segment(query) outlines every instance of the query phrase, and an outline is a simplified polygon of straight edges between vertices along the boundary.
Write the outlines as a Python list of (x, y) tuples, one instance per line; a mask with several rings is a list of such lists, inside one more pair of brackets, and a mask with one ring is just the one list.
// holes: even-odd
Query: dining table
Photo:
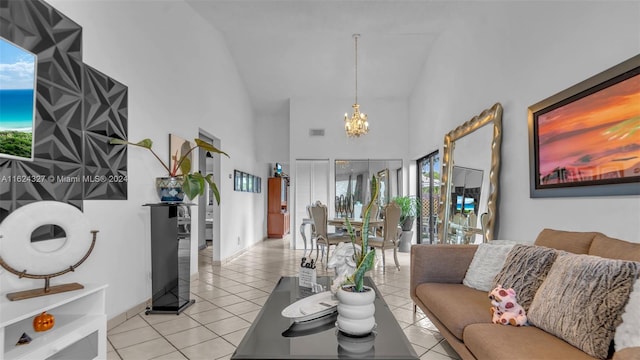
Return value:
[[(346, 229), (347, 225), (346, 226), (347, 219), (348, 219), (353, 229), (357, 232), (361, 230), (364, 224), (364, 220), (361, 218), (331, 218), (327, 222), (329, 226), (334, 226), (340, 228)], [(380, 219), (370, 220), (369, 225), (370, 228), (379, 228), (384, 226), (384, 220)]]

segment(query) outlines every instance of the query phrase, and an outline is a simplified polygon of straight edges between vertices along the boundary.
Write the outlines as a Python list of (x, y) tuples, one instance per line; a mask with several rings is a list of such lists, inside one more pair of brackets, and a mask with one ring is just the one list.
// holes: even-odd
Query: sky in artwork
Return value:
[(628, 79), (539, 116), (538, 120), (540, 176), (543, 176), (557, 169), (567, 168), (604, 169), (611, 165), (627, 167), (637, 164), (640, 158), (640, 75), (636, 75)]
[(35, 62), (36, 56), (4, 39), (0, 37), (0, 90), (15, 89), (33, 89), (35, 84), (34, 78), (35, 74)]

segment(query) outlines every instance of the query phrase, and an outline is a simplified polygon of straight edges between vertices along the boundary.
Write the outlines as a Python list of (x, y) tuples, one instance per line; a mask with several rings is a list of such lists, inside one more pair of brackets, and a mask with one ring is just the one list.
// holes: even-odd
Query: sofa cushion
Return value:
[(514, 246), (507, 257), (503, 267), (494, 279), (493, 286), (501, 285), (505, 288), (514, 288), (518, 302), (527, 312), (536, 292), (546, 276), (557, 256), (557, 251), (546, 247), (529, 245), (519, 245)]
[(640, 347), (633, 347), (631, 348), (626, 348), (620, 351), (616, 351), (613, 356), (612, 360), (636, 360), (640, 359)]
[(615, 350), (619, 351), (625, 348), (632, 347), (640, 347), (640, 280), (636, 279), (627, 303), (624, 308), (622, 315), (622, 323), (616, 328), (614, 338)]
[(464, 330), (464, 343), (478, 360), (508, 359), (513, 360), (529, 360), (533, 359), (540, 360), (551, 360), (566, 359), (577, 360), (588, 359), (593, 360), (593, 358), (582, 351), (560, 339), (538, 328), (532, 326), (520, 327), (507, 326), (494, 324), (471, 324)]
[(607, 357), (616, 326), (620, 323), (620, 314), (629, 297), (630, 292), (638, 272), (638, 263), (628, 261), (608, 259), (594, 256), (573, 254), (561, 252), (535, 296), (527, 315), (530, 323), (564, 340), (594, 357), (603, 359)]
[(613, 259), (627, 260), (640, 262), (640, 243), (633, 243), (609, 237), (601, 233), (597, 233), (591, 244), (588, 254)]
[(477, 251), (476, 251), (463, 280), (463, 284), (469, 287), (487, 292), (493, 289), (493, 280), (497, 274), (502, 268), (509, 252), (514, 245), (504, 244), (500, 245), (496, 244), (484, 244), (479, 244)]
[(467, 287), (461, 284), (429, 283), (424, 283), (417, 286), (416, 291), (416, 295), (422, 302), (454, 336), (461, 340), (463, 336), (463, 331), (467, 325), (477, 323), (491, 323), (490, 303), (487, 292), (481, 291)]
[(534, 245), (543, 246), (578, 254), (585, 254), (589, 253), (589, 249), (593, 240), (598, 233), (596, 232), (585, 232), (565, 231), (549, 229), (543, 229), (539, 234), (535, 241)]

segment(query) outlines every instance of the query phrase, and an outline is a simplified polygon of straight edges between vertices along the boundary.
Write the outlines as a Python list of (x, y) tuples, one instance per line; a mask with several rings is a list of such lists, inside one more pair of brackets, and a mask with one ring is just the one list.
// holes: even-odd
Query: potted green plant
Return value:
[[(347, 277), (346, 281), (338, 289), (336, 296), (339, 301), (338, 309), (337, 326), (340, 331), (350, 335), (361, 336), (371, 333), (375, 325), (375, 308), (374, 304), (375, 296), (375, 291), (370, 287), (364, 285), (364, 281), (365, 273), (373, 267), (375, 259), (375, 249), (369, 247), (368, 243), (369, 231), (360, 231), (361, 241), (359, 252), (356, 246), (356, 234), (348, 219), (346, 219), (346, 225), (354, 251), (354, 255), (356, 266), (354, 273)], [(372, 206), (377, 200), (379, 189), (379, 182), (374, 174), (371, 181), (371, 190), (372, 198), (366, 207), (364, 212), (362, 229), (369, 229), (369, 215)]]
[(400, 223), (403, 231), (411, 231), (416, 217), (420, 215), (420, 202), (418, 198), (414, 196), (399, 196), (401, 197), (396, 197), (392, 200), (400, 206), (401, 212)]
[[(199, 139), (194, 139), (196, 145), (192, 147), (178, 158), (176, 157), (171, 168), (152, 150), (153, 141), (147, 138), (135, 143), (120, 139), (114, 139), (109, 142), (112, 144), (119, 144), (130, 145), (143, 148), (149, 150), (162, 165), (166, 169), (168, 176), (156, 178), (156, 186), (162, 202), (178, 202), (182, 201), (185, 195), (192, 200), (198, 196), (204, 194), (207, 182), (210, 186), (213, 194), (218, 204), (220, 200), (219, 190), (213, 179), (213, 174), (208, 174), (204, 175), (200, 172), (191, 172), (191, 161), (189, 156), (197, 147), (207, 151), (222, 154), (229, 157), (227, 153), (218, 149), (211, 144)], [(178, 176), (178, 170), (182, 172)]]

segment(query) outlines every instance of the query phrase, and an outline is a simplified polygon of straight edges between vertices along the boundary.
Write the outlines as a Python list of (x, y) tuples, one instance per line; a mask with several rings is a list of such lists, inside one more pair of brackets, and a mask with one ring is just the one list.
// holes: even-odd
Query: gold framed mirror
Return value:
[(440, 243), (476, 243), (476, 236), (485, 242), (493, 239), (497, 213), (502, 132), (502, 118), (503, 108), (499, 102), (490, 108), (483, 111), (478, 115), (446, 134), (444, 140), (441, 175), (442, 179), (441, 203), (439, 209), (439, 233)]

